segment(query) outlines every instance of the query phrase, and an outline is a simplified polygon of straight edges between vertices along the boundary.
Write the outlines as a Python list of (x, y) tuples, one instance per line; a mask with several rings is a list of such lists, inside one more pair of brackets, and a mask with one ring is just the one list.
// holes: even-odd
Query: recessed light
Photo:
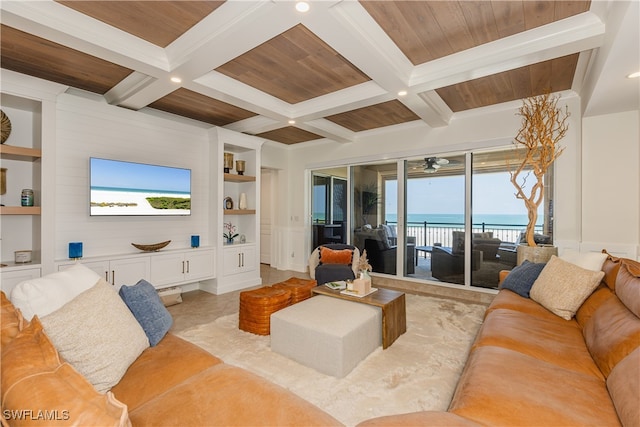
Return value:
[(405, 96), (407, 95), (407, 91), (406, 90), (402, 90), (398, 92), (398, 96)]
[(627, 78), (636, 78), (640, 77), (640, 71), (639, 71), (628, 75)]
[(296, 121), (294, 120), (289, 120), (288, 123), (292, 125), (296, 123)]
[(302, 1), (296, 3), (295, 7), (298, 12), (304, 13), (308, 11), (309, 11), (310, 7), (309, 3)]
[(171, 82), (176, 83), (181, 83), (182, 81), (182, 79), (178, 77), (171, 77)]

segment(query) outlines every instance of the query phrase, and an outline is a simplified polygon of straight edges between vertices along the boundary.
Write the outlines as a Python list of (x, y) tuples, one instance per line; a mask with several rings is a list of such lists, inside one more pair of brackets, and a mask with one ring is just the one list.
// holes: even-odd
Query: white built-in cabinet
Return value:
[(160, 288), (194, 282), (200, 280), (211, 279), (215, 278), (215, 248), (199, 248), (195, 249), (176, 250), (116, 256), (112, 257), (86, 258), (75, 261), (71, 260), (57, 263), (57, 271), (62, 271), (79, 262), (97, 273), (118, 290), (123, 285), (133, 285), (142, 279), (146, 280), (156, 287)]
[(58, 264), (58, 271), (63, 271), (76, 263), (74, 262), (80, 262), (88, 268), (94, 271), (108, 282), (118, 289), (123, 285), (134, 285), (141, 279), (149, 279), (150, 275), (150, 261), (149, 257), (122, 257), (124, 258), (104, 259), (89, 259), (67, 262)]
[(213, 249), (199, 248), (184, 252), (168, 253), (164, 254), (160, 253), (151, 258), (151, 282), (156, 286), (164, 286), (184, 282), (192, 282), (212, 278), (215, 271), (215, 258)]
[[(210, 174), (211, 190), (215, 196), (211, 198), (211, 229), (217, 233), (218, 262), (216, 279), (204, 285), (203, 289), (218, 294), (254, 286), (261, 284), (259, 260), (256, 255), (260, 244), (260, 166), (262, 139), (220, 128), (210, 129), (210, 139), (214, 148), (212, 152)], [(223, 236), (226, 231), (225, 224), (231, 224), (236, 228), (238, 235), (231, 244)], [(224, 153), (232, 153), (234, 158), (233, 167), (225, 174), (223, 162)], [(243, 174), (238, 173), (236, 166), (238, 160), (245, 161), (245, 170)], [(240, 199), (246, 199), (246, 205), (240, 206)], [(232, 203), (232, 207), (226, 204), (229, 199)]]
[(224, 269), (223, 275), (226, 280), (232, 281), (234, 277), (229, 277), (242, 273), (248, 273), (255, 272), (257, 267), (256, 258), (256, 248), (255, 244), (249, 244), (247, 245), (227, 245), (224, 249), (223, 261)]

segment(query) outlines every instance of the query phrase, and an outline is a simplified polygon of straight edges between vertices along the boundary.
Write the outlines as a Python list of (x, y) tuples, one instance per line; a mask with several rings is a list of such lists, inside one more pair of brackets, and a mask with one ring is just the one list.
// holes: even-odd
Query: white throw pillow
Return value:
[(530, 298), (550, 311), (566, 320), (570, 320), (584, 302), (600, 283), (604, 275), (603, 271), (591, 271), (565, 261), (553, 255), (535, 281), (530, 291)]
[(79, 263), (65, 270), (47, 275), (40, 278), (27, 280), (19, 283), (11, 292), (10, 299), (14, 306), (20, 309), (25, 319), (29, 320), (35, 315), (41, 317), (51, 313), (58, 309), (81, 293), (95, 285), (101, 277), (96, 272)]
[(67, 361), (78, 371), (101, 393), (105, 393), (118, 383), (129, 367), (149, 345), (149, 341), (143, 329), (117, 293), (104, 279), (100, 278), (94, 286), (82, 293), (58, 310), (40, 319), (44, 329), (63, 359)]
[(572, 249), (568, 249), (563, 251), (562, 255), (559, 258), (585, 269), (595, 271), (601, 271), (608, 254), (599, 252), (580, 252)]

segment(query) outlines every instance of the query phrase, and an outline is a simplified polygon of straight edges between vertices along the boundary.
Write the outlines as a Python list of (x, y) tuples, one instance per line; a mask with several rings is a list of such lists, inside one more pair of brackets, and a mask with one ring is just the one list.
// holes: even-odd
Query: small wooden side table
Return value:
[(401, 335), (406, 332), (406, 311), (405, 294), (402, 292), (379, 288), (376, 292), (361, 298), (343, 294), (338, 290), (334, 290), (322, 285), (314, 288), (313, 292), (317, 294), (329, 296), (351, 301), (370, 305), (380, 307), (382, 311), (382, 334), (383, 350), (388, 347)]

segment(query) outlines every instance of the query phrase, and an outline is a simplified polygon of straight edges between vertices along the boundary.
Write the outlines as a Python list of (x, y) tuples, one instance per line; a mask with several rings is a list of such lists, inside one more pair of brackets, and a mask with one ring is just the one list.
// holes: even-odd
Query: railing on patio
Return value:
[[(452, 247), (452, 231), (464, 231), (464, 224), (460, 223), (432, 223), (424, 221), (425, 222), (407, 222), (407, 236), (415, 236), (416, 246), (432, 246), (436, 244), (447, 247)], [(474, 233), (479, 232), (493, 232), (493, 237), (500, 239), (503, 242), (508, 242), (515, 243), (526, 228), (526, 224), (519, 225), (505, 224), (477, 223), (479, 224), (472, 224), (472, 230)], [(536, 226), (536, 232), (542, 232), (542, 226)], [(388, 225), (396, 225), (398, 223), (387, 221)]]

